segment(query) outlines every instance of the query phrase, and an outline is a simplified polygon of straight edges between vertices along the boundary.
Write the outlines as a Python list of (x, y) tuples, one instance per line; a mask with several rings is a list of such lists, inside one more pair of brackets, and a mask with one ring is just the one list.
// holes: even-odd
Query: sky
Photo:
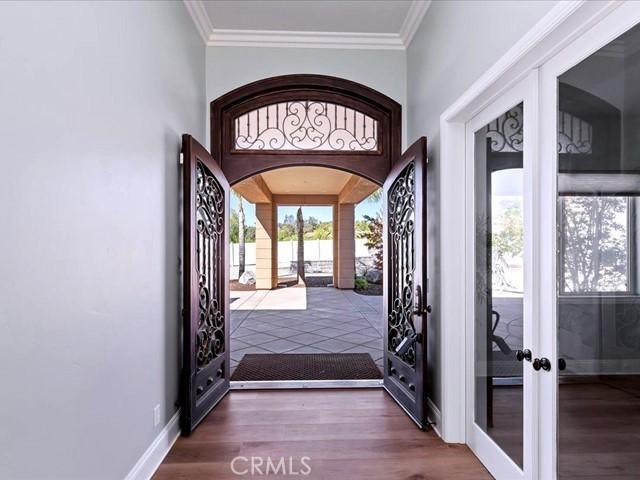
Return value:
[[(312, 216), (321, 221), (332, 221), (332, 208), (328, 206), (303, 206), (302, 209), (304, 219)], [(357, 220), (362, 219), (365, 214), (373, 217), (381, 210), (381, 200), (376, 201), (372, 201), (365, 199), (356, 206), (355, 216)], [(243, 205), (247, 226), (251, 226), (255, 225), (255, 205), (244, 200)], [(278, 223), (282, 223), (286, 215), (291, 214), (295, 216), (298, 208), (297, 206), (283, 206), (278, 208)], [(236, 196), (232, 194), (231, 199), (231, 206), (232, 210), (237, 210), (238, 206), (238, 200)]]

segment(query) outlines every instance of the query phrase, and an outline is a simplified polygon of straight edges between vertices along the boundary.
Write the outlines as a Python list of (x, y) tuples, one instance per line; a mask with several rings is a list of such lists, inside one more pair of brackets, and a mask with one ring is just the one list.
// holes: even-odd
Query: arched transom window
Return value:
[(329, 151), (378, 151), (378, 121), (369, 116), (349, 107), (333, 103), (314, 100), (298, 100), (272, 104), (255, 109), (235, 118), (234, 123), (235, 150), (306, 150)]

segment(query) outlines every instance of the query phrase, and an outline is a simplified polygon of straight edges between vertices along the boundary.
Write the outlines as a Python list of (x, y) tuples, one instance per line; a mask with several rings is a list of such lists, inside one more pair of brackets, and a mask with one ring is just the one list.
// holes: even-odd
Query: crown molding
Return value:
[(413, 0), (408, 11), (404, 21), (400, 29), (399, 35), (405, 48), (408, 48), (424, 17), (431, 4), (431, 0)]
[(202, 1), (200, 0), (184, 0), (185, 7), (191, 16), (198, 31), (206, 44), (208, 41), (213, 31), (213, 26)]
[(405, 46), (398, 34), (367, 33), (317, 32), (287, 31), (245, 30), (214, 29), (207, 42), (207, 46), (238, 46), (261, 47), (310, 48), (366, 49), (389, 49), (404, 50)]
[(413, 0), (408, 11), (399, 33), (366, 33), (344, 32), (313, 32), (291, 31), (215, 29), (208, 15), (202, 0), (184, 0), (185, 5), (206, 45), (213, 46), (277, 47), (290, 48), (325, 48), (350, 49), (404, 50), (407, 48), (430, 5), (431, 0)]

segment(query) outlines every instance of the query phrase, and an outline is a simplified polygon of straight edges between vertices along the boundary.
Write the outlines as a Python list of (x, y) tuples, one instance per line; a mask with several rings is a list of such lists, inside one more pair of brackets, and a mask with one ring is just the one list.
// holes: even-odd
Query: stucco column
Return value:
[(353, 289), (355, 285), (354, 279), (355, 275), (355, 205), (350, 203), (337, 204), (337, 222), (334, 217), (334, 223), (337, 223), (337, 239), (336, 245), (337, 253), (334, 257), (334, 271), (335, 287), (343, 289)]
[(271, 289), (277, 287), (277, 218), (276, 205), (273, 203), (256, 203), (256, 289)]

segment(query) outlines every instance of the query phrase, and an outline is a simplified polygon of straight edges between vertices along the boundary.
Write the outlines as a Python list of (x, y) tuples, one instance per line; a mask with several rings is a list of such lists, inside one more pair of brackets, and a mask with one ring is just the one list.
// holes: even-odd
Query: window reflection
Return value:
[(558, 329), (557, 336), (559, 363), (558, 466), (560, 479), (592, 478), (617, 480), (637, 478), (640, 471), (640, 443), (635, 441), (640, 425), (640, 294), (637, 287), (638, 265), (637, 201), (640, 195), (640, 27), (636, 27), (559, 77), (558, 152)]

